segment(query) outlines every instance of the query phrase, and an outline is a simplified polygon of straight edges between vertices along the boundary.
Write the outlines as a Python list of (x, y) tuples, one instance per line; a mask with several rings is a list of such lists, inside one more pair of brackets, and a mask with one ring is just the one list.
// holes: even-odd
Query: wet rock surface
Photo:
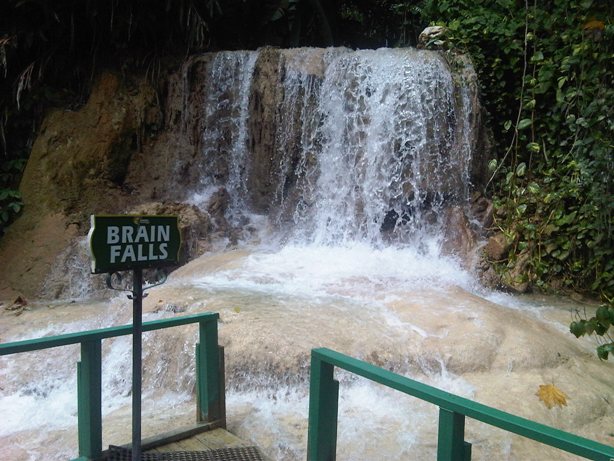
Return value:
[[(264, 448), (273, 459), (290, 460), (305, 458), (309, 352), (313, 347), (327, 347), (508, 412), (609, 444), (613, 442), (609, 429), (614, 422), (614, 399), (610, 382), (612, 363), (598, 361), (591, 339), (576, 339), (566, 331), (570, 308), (577, 305), (552, 298), (500, 298), (497, 303), (457, 286), (411, 287), (392, 278), (381, 280), (339, 269), (323, 278), (321, 285), (311, 286), (310, 276), (288, 267), (257, 270), (252, 261), (265, 256), (238, 250), (201, 256), (172, 273), (167, 284), (153, 289), (143, 303), (146, 321), (211, 311), (220, 313), (219, 338), (225, 349), (229, 428)], [(363, 459), (374, 444), (378, 449), (368, 459), (401, 459), (409, 443), (398, 435), (412, 432), (411, 450), (427, 460), (435, 454), (437, 408), (340, 374), (341, 408), (339, 452), (350, 459)], [(185, 326), (147, 334), (144, 345), (144, 388), (147, 394), (145, 410), (153, 425), (147, 431), (174, 427), (184, 414), (193, 417), (194, 370), (193, 348), (198, 336), (196, 327)], [(106, 303), (29, 303), (29, 308), (16, 318), (11, 311), (0, 310), (0, 338), (3, 342), (53, 326), (50, 334), (130, 322), (130, 301), (121, 296)], [(467, 439), (474, 445), (475, 459), (549, 459), (571, 460), (576, 458), (481, 425), (467, 427)], [(130, 383), (125, 377), (130, 365), (129, 338), (117, 338), (105, 344), (105, 356), (114, 363), (107, 381), (109, 401), (121, 397), (105, 418), (105, 432), (118, 442), (129, 419)], [(50, 426), (44, 442), (28, 441), (27, 431), (0, 436), (0, 454), (26, 460), (24, 453), (43, 446), (58, 453), (47, 459), (66, 459), (76, 447), (76, 433)], [(28, 385), (19, 381), (35, 382), (38, 370), (25, 363), (11, 366), (11, 375), (2, 361), (3, 392), (16, 392)], [(46, 362), (61, 376), (73, 376), (79, 350), (65, 348)], [(548, 409), (535, 394), (541, 385), (554, 384), (568, 396), (566, 407)], [(32, 388), (32, 392), (52, 394), (60, 385), (54, 382)], [(279, 284), (278, 273), (286, 273), (285, 288)], [(309, 290), (296, 293), (296, 282)], [(41, 399), (39, 413), (50, 404)], [(173, 414), (167, 400), (181, 411)], [(393, 436), (374, 437), (380, 431)], [(148, 407), (158, 400), (160, 408)], [(597, 307), (584, 304), (589, 311)]]

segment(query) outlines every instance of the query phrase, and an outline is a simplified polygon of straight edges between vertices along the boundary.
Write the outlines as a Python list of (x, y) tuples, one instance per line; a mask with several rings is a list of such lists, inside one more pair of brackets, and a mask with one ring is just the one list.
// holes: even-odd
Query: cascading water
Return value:
[[(358, 241), (376, 245), (393, 241), (405, 243), (440, 234), (444, 206), (468, 203), (471, 174), (475, 151), (471, 119), (478, 110), (467, 95), (472, 89), (455, 82), (444, 59), (437, 54), (409, 49), (367, 51), (299, 49), (274, 53), (220, 53), (210, 63), (202, 78), (206, 89), (201, 108), (204, 125), (201, 140), (205, 191), (221, 181), (231, 198), (231, 214), (248, 207), (268, 215), (275, 229), (285, 228), (291, 241), (298, 243), (336, 244)], [(235, 73), (239, 64), (243, 70), (240, 76)]]
[[(448, 216), (457, 210), (467, 214), (472, 182), (479, 183), (482, 161), (477, 139), (476, 83), (455, 73), (439, 54), (419, 50), (268, 49), (246, 52), (225, 52), (190, 58), (180, 73), (180, 103), (169, 101), (168, 127), (194, 143), (201, 182), (188, 201), (208, 210), (223, 210), (218, 219), (240, 237), (238, 246), (206, 254), (172, 273), (166, 285), (154, 289), (144, 303), (145, 320), (210, 310), (220, 312), (220, 342), (225, 346), (229, 428), (262, 447), (275, 460), (305, 459), (309, 354), (312, 347), (328, 347), (498, 408), (609, 443), (605, 428), (614, 425), (614, 410), (602, 402), (614, 400), (607, 376), (613, 368), (595, 361), (590, 341), (577, 341), (566, 332), (567, 309), (548, 302), (524, 301), (483, 291), (455, 256), (445, 256), (441, 250), (453, 229)], [(74, 394), (74, 373), (69, 365), (78, 359), (74, 348), (51, 356), (44, 371), (25, 358), (0, 360), (2, 412), (26, 416), (0, 420), (0, 459), (62, 459), (76, 455), (75, 404), (54, 405), (53, 398), (67, 403)], [(338, 458), (356, 460), (434, 459), (438, 412), (435, 408), (339, 372), (341, 384)], [(192, 416), (194, 330), (186, 329), (146, 335), (144, 351), (145, 436), (187, 423), (182, 415)], [(38, 305), (14, 319), (6, 312), (0, 319), (2, 341), (130, 323), (130, 302), (119, 297), (104, 305), (85, 302)], [(120, 338), (103, 346), (105, 380), (104, 441), (115, 444), (129, 441), (129, 344)], [(467, 437), (473, 444), (473, 459), (573, 459), (468, 420)], [(570, 395), (569, 407), (548, 411), (533, 394), (543, 382), (554, 382)], [(38, 434), (45, 423), (48, 435)]]
[[(204, 158), (211, 159), (226, 157), (228, 171), (227, 175), (216, 177), (217, 182), (224, 181), (224, 185), (233, 192), (233, 208), (237, 209), (243, 206), (243, 200), (247, 193), (244, 170), (246, 161), (246, 125), (248, 117), (247, 104), (253, 70), (257, 53), (253, 52), (221, 52), (216, 54), (210, 65), (210, 71), (208, 78), (209, 85), (205, 94), (203, 127), (200, 142)], [(208, 170), (210, 166), (205, 164), (204, 169)]]
[[(295, 240), (326, 244), (335, 244), (356, 240), (381, 244), (383, 234), (397, 230), (408, 236), (425, 231), (426, 223), (422, 216), (425, 208), (436, 214), (440, 211), (444, 196), (454, 196), (461, 203), (468, 198), (468, 168), (471, 158), (470, 147), (457, 141), (457, 120), (465, 117), (464, 108), (455, 106), (455, 89), (445, 63), (436, 55), (420, 53), (414, 50), (343, 52), (329, 57), (317, 98), (318, 103), (305, 118), (319, 120), (308, 144), (300, 146), (301, 168), (294, 172), (300, 178), (317, 177), (295, 184), (303, 203), (294, 211)], [(307, 160), (308, 154), (316, 157), (310, 164)], [(312, 144), (320, 146), (316, 152)]]
[[(216, 173), (204, 175), (200, 189), (191, 199), (192, 203), (202, 206), (221, 185), (232, 191), (232, 209), (241, 209), (244, 205), (244, 199), (247, 195), (245, 179), (246, 149), (246, 125), (248, 118), (248, 98), (257, 52), (217, 52), (211, 61), (207, 61), (207, 70), (204, 77), (207, 85), (205, 94), (199, 98), (199, 123), (193, 127), (193, 121), (188, 119), (187, 111), (182, 111), (181, 125), (184, 132), (189, 128), (196, 131), (197, 144), (201, 147), (202, 156), (204, 160), (201, 166), (203, 171)], [(187, 84), (188, 74), (198, 57), (184, 64), (184, 90), (182, 94), (184, 99), (183, 108), (187, 107), (191, 92)], [(223, 158), (223, 166), (218, 165)]]

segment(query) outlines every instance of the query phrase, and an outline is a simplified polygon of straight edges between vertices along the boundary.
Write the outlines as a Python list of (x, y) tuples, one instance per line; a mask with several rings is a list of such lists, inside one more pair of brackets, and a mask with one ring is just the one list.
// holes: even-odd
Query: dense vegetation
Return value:
[[(491, 163), (499, 218), (497, 223), (513, 245), (503, 270), (522, 261), (526, 269), (523, 274), (527, 281), (539, 287), (551, 287), (553, 283), (578, 290), (587, 289), (612, 294), (614, 289), (614, 165), (612, 156), (614, 91), (612, 83), (612, 25), (605, 22), (611, 17), (607, 11), (592, 7), (592, 2), (556, 1), (526, 8), (512, 16), (507, 8), (491, 9), (480, 25), (461, 24), (450, 17), (451, 33), (458, 33), (458, 42), (469, 49), (480, 69), (484, 91), (497, 139), (506, 140), (497, 146), (498, 158)], [(496, 31), (494, 44), (491, 37), (490, 46), (499, 49), (495, 56), (487, 43), (479, 43), (477, 36), (485, 30)], [(478, 19), (486, 12), (476, 7), (472, 19)], [(444, 11), (454, 15), (451, 6)], [(467, 39), (467, 28), (473, 31)]]
[[(423, 13), (448, 27), (448, 46), (459, 48), (472, 56), (479, 74), (484, 102), (491, 116), (490, 123), (496, 142), (495, 156), (490, 163), (492, 174), (489, 190), (495, 201), (495, 225), (506, 237), (510, 247), (507, 258), (494, 262), (503, 279), (513, 284), (545, 289), (585, 291), (601, 295), (604, 303), (593, 317), (581, 313), (571, 325), (571, 332), (577, 336), (595, 334), (601, 337), (598, 355), (605, 360), (614, 349), (614, 340), (610, 333), (614, 328), (614, 82), (613, 61), (614, 26), (611, 21), (614, 6), (611, 2), (555, 0), (529, 4), (502, 0), (488, 3), (451, 0), (434, 1)], [(508, 280), (514, 273), (517, 280)]]
[[(13, 219), (23, 206), (16, 188), (36, 130), (46, 107), (81, 103), (95, 74), (105, 66), (121, 71), (142, 71), (155, 81), (166, 59), (180, 60), (189, 53), (217, 49), (254, 48), (260, 46), (337, 45), (367, 47), (415, 45), (417, 36), (426, 24), (446, 25), (448, 33), (433, 44), (451, 51), (469, 52), (479, 73), (482, 95), (496, 143), (487, 191), (496, 204), (496, 228), (507, 237), (510, 249), (505, 259), (493, 262), (503, 278), (520, 273), (516, 282), (542, 289), (566, 289), (592, 292), (611, 300), (614, 295), (614, 162), (612, 151), (614, 124), (614, 95), (612, 2), (602, 0), (490, 1), (471, 0), (407, 1), (379, 0), (88, 0), (6, 0), (0, 10), (0, 230)], [(602, 315), (597, 328), (587, 320), (588, 331), (606, 334), (613, 318)]]

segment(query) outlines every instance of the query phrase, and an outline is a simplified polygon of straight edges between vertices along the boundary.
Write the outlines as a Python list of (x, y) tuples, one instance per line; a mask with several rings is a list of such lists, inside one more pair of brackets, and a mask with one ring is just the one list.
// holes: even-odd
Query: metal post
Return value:
[(337, 424), (338, 410), (339, 382), (334, 379), (334, 366), (321, 360), (312, 350), (309, 405), (308, 440), (308, 449), (307, 460), (312, 461), (334, 461), (336, 457)]
[(464, 442), (465, 418), (463, 414), (457, 413), (440, 407), (439, 416), (438, 443), (437, 454), (437, 461), (468, 461), (471, 456), (471, 445)]
[(133, 366), (132, 389), (132, 461), (141, 461), (141, 395), (142, 373), (142, 320), (143, 276), (141, 267), (133, 270), (133, 290), (132, 294), (133, 304)]
[(199, 324), (199, 341), (196, 345), (197, 401), (197, 422), (211, 422), (219, 420), (223, 417), (223, 396), (224, 390), (220, 374), (220, 352), (218, 344), (218, 338), (217, 321), (201, 321)]
[(97, 340), (81, 341), (81, 361), (77, 363), (78, 379), (78, 427), (79, 455), (91, 459), (97, 459), (102, 453), (102, 428), (101, 405), (101, 341)]

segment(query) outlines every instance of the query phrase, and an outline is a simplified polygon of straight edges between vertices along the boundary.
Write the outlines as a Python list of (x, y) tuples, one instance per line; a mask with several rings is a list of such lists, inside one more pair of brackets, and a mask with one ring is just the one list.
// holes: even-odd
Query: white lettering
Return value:
[(145, 245), (138, 245), (138, 249), (137, 251), (138, 255), (137, 260), (140, 261), (146, 261), (148, 260), (147, 255), (144, 255), (143, 252), (143, 246)]
[(133, 235), (134, 231), (133, 227), (127, 226), (123, 226), (122, 229), (122, 243), (132, 243), (133, 241)]
[(147, 227), (143, 226), (139, 226), (136, 237), (135, 236), (134, 242), (136, 243), (140, 243), (141, 241), (148, 242), (150, 241), (147, 232)]
[[(117, 259), (120, 255), (121, 247), (120, 245), (114, 245), (110, 247), (110, 263), (115, 263)], [(119, 230), (117, 227), (117, 235), (119, 235)]]
[(169, 246), (171, 238), (171, 225), (157, 225), (145, 224), (142, 220), (138, 225), (134, 226), (127, 225), (109, 226), (106, 227), (106, 240), (110, 264), (120, 264), (137, 262), (142, 263), (157, 261), (166, 261), (169, 257)]
[(167, 248), (168, 244), (166, 243), (161, 243), (159, 246), (160, 253), (159, 258), (161, 260), (163, 260), (167, 258), (168, 256)]
[(149, 243), (149, 260), (157, 260), (159, 256), (155, 255), (154, 248), (154, 244)]
[(128, 245), (124, 250), (121, 260), (122, 263), (126, 262), (127, 258), (128, 259), (132, 262), (136, 261), (136, 256), (132, 245)]
[(170, 241), (170, 226), (168, 225), (166, 226), (157, 226), (158, 230), (158, 241), (166, 241), (166, 242)]
[(109, 226), (107, 229), (107, 244), (114, 244), (119, 242), (119, 227), (115, 226)]

